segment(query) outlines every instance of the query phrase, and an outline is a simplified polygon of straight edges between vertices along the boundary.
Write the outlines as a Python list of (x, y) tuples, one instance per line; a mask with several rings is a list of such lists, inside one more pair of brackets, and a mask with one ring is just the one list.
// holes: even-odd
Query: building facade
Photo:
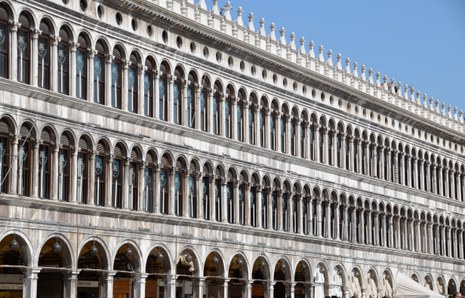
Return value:
[(465, 128), (463, 112), (432, 100), (410, 88), (322, 49), (290, 35), (260, 20), (256, 28), (252, 13), (245, 22), (241, 8), (233, 20), (228, 2), (220, 11), (218, 1), (168, 0), (97, 1), (85, 0), (0, 0), (0, 297), (193, 297), (197, 298), (256, 297), (394, 297), (399, 276), (405, 276), (440, 294), (465, 293)]

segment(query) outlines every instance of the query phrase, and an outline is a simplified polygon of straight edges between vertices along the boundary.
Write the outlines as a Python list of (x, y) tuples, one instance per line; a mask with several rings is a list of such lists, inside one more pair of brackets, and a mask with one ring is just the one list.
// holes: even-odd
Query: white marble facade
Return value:
[(394, 297), (399, 271), (440, 294), (465, 291), (465, 125), (462, 111), (425, 97), (415, 90), (354, 64), (319, 47), (315, 55), (314, 45), (280, 31), (272, 23), (267, 31), (264, 20), (255, 23), (252, 13), (244, 23), (241, 7), (233, 19), (230, 5), (189, 0), (93, 1), (88, 0), (0, 1), (0, 293), (14, 297), (293, 297)]

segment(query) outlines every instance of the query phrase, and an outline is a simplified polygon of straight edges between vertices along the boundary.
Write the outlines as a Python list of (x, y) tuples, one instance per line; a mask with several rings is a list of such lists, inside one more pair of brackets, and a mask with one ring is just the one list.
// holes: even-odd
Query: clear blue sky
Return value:
[[(296, 34), (296, 42), (303, 36), (306, 40), (307, 50), (309, 41), (314, 40), (316, 50), (320, 44), (324, 45), (326, 54), (328, 49), (332, 49), (334, 54), (341, 53), (344, 59), (348, 57), (359, 66), (363, 64), (377, 72), (407, 84), (424, 93), (465, 111), (465, 0), (320, 0), (231, 0), (234, 19), (238, 6), (242, 7), (244, 11), (243, 23), (247, 24), (249, 11), (255, 14), (255, 28), (259, 29), (259, 21), (263, 16), (268, 33), (271, 22), (276, 23), (276, 32), (282, 27), (286, 28), (287, 38), (292, 31)], [(212, 0), (206, 0), (208, 7), (212, 7)], [(219, 0), (220, 8), (227, 0)]]

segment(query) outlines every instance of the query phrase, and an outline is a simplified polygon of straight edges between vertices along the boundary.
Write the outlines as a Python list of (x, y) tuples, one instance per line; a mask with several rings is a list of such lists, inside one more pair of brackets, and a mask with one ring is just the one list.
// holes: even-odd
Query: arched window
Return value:
[(154, 117), (154, 90), (155, 92), (154, 83), (156, 70), (156, 66), (153, 58), (149, 57), (145, 60), (144, 81), (144, 115), (150, 117)]
[(308, 190), (307, 192), (306, 190), (305, 195), (302, 199), (302, 230), (303, 234), (308, 235), (309, 233), (309, 223), (308, 225), (309, 217), (309, 210), (308, 206), (310, 199)]
[(212, 174), (210, 169), (206, 164), (203, 169), (202, 187), (203, 189), (202, 205), (203, 215), (205, 220), (210, 220), (210, 212), (211, 212), (210, 208), (211, 204), (210, 202), (211, 198), (210, 187), (212, 176)]
[(183, 201), (184, 197), (184, 178), (186, 171), (186, 167), (184, 161), (179, 159), (176, 164), (176, 168), (174, 178), (174, 188), (175, 192), (174, 203), (174, 210), (176, 215), (178, 216), (182, 216), (184, 211)]
[(219, 84), (215, 84), (215, 91), (213, 97), (213, 132), (216, 136), (220, 134), (220, 111), (221, 105), (220, 103), (222, 95), (220, 92), (221, 88)]
[(274, 110), (271, 112), (270, 119), (270, 149), (276, 151), (277, 149), (277, 126), (276, 124), (278, 120), (278, 117), (279, 113)]
[(9, 78), (9, 65), (10, 47), (9, 24), (10, 14), (3, 4), (0, 7), (0, 76), (5, 78)]
[(292, 231), (293, 233), (297, 233), (299, 232), (298, 221), (298, 210), (299, 194), (295, 194), (292, 196), (291, 209), (291, 213)]
[(198, 204), (197, 189), (198, 189), (197, 180), (198, 173), (196, 164), (193, 162), (191, 162), (189, 171), (188, 184), (188, 206), (185, 206), (188, 208), (189, 212), (189, 217), (192, 218), (198, 218), (198, 208), (199, 202)]
[(146, 166), (144, 172), (144, 181), (143, 202), (144, 210), (151, 213), (154, 212), (155, 192), (155, 183), (156, 163), (156, 159), (154, 154), (151, 152), (146, 155)]
[(282, 193), (282, 203), (281, 207), (282, 215), (281, 213), (282, 219), (282, 227), (284, 231), (289, 231), (290, 227), (289, 218), (290, 211), (288, 207), (289, 206), (290, 194), (288, 190), (287, 186), (285, 183), (284, 188), (284, 189)]
[(19, 17), (19, 23), (22, 25), (18, 28), (17, 37), (17, 54), (18, 64), (17, 62), (18, 72), (17, 77), (18, 81), (23, 83), (30, 84), (30, 77), (31, 65), (30, 61), (31, 49), (31, 38), (30, 33), (32, 29), (32, 23), (25, 13), (21, 13)]
[(50, 197), (51, 176), (52, 154), (52, 149), (53, 135), (48, 129), (44, 129), (41, 134), (41, 143), (39, 146), (39, 161), (38, 159), (39, 167), (39, 177), (38, 182), (39, 190), (39, 197), (49, 199)]
[(249, 192), (249, 201), (250, 207), (249, 205), (250, 217), (250, 225), (253, 227), (257, 227), (257, 215), (260, 216), (260, 214), (257, 209), (262, 207), (258, 205), (258, 196), (261, 194), (258, 192), (258, 188), (256, 184), (256, 179), (253, 175), (252, 177), (251, 186)]
[(5, 194), (8, 190), (9, 180), (10, 156), (10, 142), (9, 142), (11, 130), (9, 125), (3, 118), (0, 122), (0, 192)]
[(107, 164), (108, 160), (107, 158), (109, 151), (103, 142), (99, 142), (97, 146), (97, 152), (95, 158), (95, 188), (94, 186), (95, 192), (95, 202), (97, 206), (106, 206), (106, 200), (105, 202), (106, 194), (106, 186), (107, 168)]
[(306, 130), (308, 125), (308, 121), (306, 120), (302, 121), (301, 120), (299, 132), (300, 136), (300, 157), (303, 158), (307, 158), (307, 148), (306, 144), (308, 143)]
[(216, 221), (222, 221), (223, 216), (222, 211), (222, 202), (224, 194), (223, 195), (222, 188), (222, 178), (221, 171), (217, 168), (215, 175), (215, 194), (214, 192), (215, 198), (215, 217)]
[(63, 133), (61, 137), (60, 144), (59, 152), (58, 175), (58, 199), (61, 201), (69, 201), (69, 197), (70, 183), (71, 183), (70, 179), (71, 157), (72, 153), (71, 151), (72, 139), (68, 133)]
[(237, 140), (243, 142), (244, 140), (243, 121), (244, 121), (243, 116), (244, 106), (243, 97), (241, 97), (241, 92), (239, 95), (239, 100), (237, 101), (236, 112), (236, 120)]
[(209, 86), (210, 86), (208, 78), (204, 77), (202, 80), (202, 88), (200, 94), (200, 124), (200, 129), (205, 132), (208, 131), (208, 104)]
[(133, 149), (131, 152), (131, 155), (129, 165), (129, 175), (128, 196), (129, 206), (130, 210), (139, 210), (139, 167), (140, 155), (137, 150)]
[(170, 159), (166, 156), (163, 156), (162, 161), (161, 159), (160, 180), (160, 193), (159, 197), (160, 201), (160, 212), (163, 214), (168, 214), (169, 212), (169, 189), (171, 181), (170, 180), (169, 173), (171, 169), (171, 163)]
[(121, 109), (122, 105), (122, 90), (123, 68), (124, 52), (118, 47), (113, 48), (113, 59), (111, 63), (111, 106), (115, 108)]
[(255, 129), (256, 125), (255, 124), (256, 120), (255, 118), (256, 100), (254, 96), (250, 98), (251, 103), (250, 101), (248, 108), (248, 131), (249, 141), (248, 139), (249, 144), (251, 144), (255, 145), (256, 143), (256, 133)]
[(104, 45), (100, 40), (96, 45), (96, 53), (94, 57), (94, 102), (101, 104), (105, 104), (105, 89), (106, 65), (105, 56), (107, 53), (106, 47)]
[[(88, 52), (89, 44), (88, 39), (85, 35), (81, 33), (78, 37), (78, 42), (79, 46), (76, 49), (76, 97), (82, 99), (87, 99), (87, 89), (88, 67)], [(98, 88), (95, 85), (94, 88)]]
[(114, 155), (111, 172), (112, 174), (112, 192), (111, 190), (112, 195), (111, 202), (112, 202), (111, 206), (117, 208), (123, 208), (122, 193), (122, 188), (124, 173), (124, 165), (126, 156), (123, 148), (119, 145), (117, 145), (114, 150)]
[(227, 214), (227, 219), (228, 223), (234, 223), (235, 214), (234, 209), (235, 206), (234, 201), (234, 177), (231, 171), (228, 173), (228, 177), (226, 189), (226, 194)]
[(50, 89), (50, 78), (51, 70), (50, 66), (51, 46), (52, 43), (51, 38), (52, 33), (53, 35), (52, 29), (48, 21), (43, 20), (40, 24), (40, 29), (41, 33), (38, 39), (38, 86), (46, 89)]
[[(79, 141), (79, 150), (77, 158), (77, 180), (76, 199), (78, 203), (88, 204), (88, 191), (89, 173), (89, 169), (94, 170), (91, 165), (89, 168), (90, 159), (92, 155), (92, 151), (90, 146), (90, 142), (86, 140), (86, 138), (82, 137)], [(98, 179), (97, 175), (95, 179)]]
[(295, 156), (297, 153), (297, 149), (299, 145), (298, 143), (297, 145), (298, 135), (300, 133), (299, 128), (299, 120), (297, 116), (295, 115), (293, 115), (293, 117), (291, 121), (290, 142), (290, 151), (291, 155)]
[(182, 124), (182, 112), (183, 108), (182, 104), (183, 92), (183, 78), (184, 76), (182, 72), (182, 69), (178, 68), (176, 68), (175, 72), (175, 76), (173, 88), (173, 123), (178, 124)]
[(277, 182), (273, 182), (273, 186), (271, 195), (272, 213), (271, 215), (272, 219), (272, 226), (273, 230), (277, 230), (278, 228), (278, 187), (276, 183)]
[(269, 179), (263, 179), (262, 188), (260, 193), (261, 197), (261, 207), (260, 205), (261, 210), (260, 214), (261, 218), (262, 228), (267, 229), (269, 228), (268, 224), (269, 212), (268, 208), (269, 204), (270, 184), (268, 180)]
[(165, 64), (167, 63), (163, 63), (160, 67), (159, 88), (159, 104), (158, 109), (159, 107), (158, 115), (160, 120), (162, 120), (167, 121), (168, 119), (168, 83), (169, 67)]
[(129, 112), (138, 113), (139, 93), (139, 70), (140, 60), (137, 54), (133, 52), (130, 56), (130, 63), (128, 67), (128, 85), (127, 104), (127, 108)]
[(58, 92), (64, 94), (69, 95), (69, 82), (70, 52), (69, 45), (70, 47), (71, 36), (67, 28), (62, 27), (59, 32), (60, 40), (58, 44)]
[(246, 206), (245, 202), (246, 198), (246, 186), (245, 182), (241, 183), (240, 183), (238, 191), (238, 207), (239, 211), (238, 218), (239, 222), (238, 223), (242, 225), (245, 225), (245, 212)]
[(318, 122), (317, 124), (316, 116), (312, 115), (311, 120), (311, 121), (308, 133), (309, 135), (309, 143), (310, 159), (314, 161), (316, 160), (316, 139), (317, 133), (316, 135), (317, 130)]
[(259, 115), (260, 120), (259, 118), (260, 141), (260, 147), (264, 148), (266, 144), (266, 114), (267, 108), (265, 104), (265, 102), (262, 98)]
[(225, 137), (231, 139), (233, 136), (232, 132), (233, 130), (233, 119), (232, 114), (233, 110), (234, 90), (233, 92), (232, 88), (228, 87), (227, 92), (227, 96), (225, 100)]
[(195, 128), (195, 123), (196, 101), (195, 97), (196, 93), (196, 86), (197, 82), (196, 78), (194, 74), (190, 73), (188, 77), (187, 96), (187, 114), (188, 120), (187, 118), (188, 124), (187, 122), (188, 127), (193, 128)]
[(281, 141), (280, 139), (281, 145), (281, 151), (282, 153), (286, 153), (287, 143), (287, 141), (286, 143), (288, 131), (287, 124), (287, 120), (289, 116), (288, 114), (283, 111), (280, 118), (280, 129), (281, 127), (280, 135)]

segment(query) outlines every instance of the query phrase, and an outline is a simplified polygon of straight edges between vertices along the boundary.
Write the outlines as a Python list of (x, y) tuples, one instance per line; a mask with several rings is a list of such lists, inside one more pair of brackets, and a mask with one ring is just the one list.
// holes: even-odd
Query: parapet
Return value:
[(253, 13), (249, 13), (247, 23), (244, 23), (243, 9), (238, 7), (236, 20), (232, 19), (231, 11), (232, 7), (230, 1), (226, 2), (224, 6), (220, 8), (217, 0), (213, 0), (213, 5), (209, 8), (205, 0), (199, 0), (196, 5), (193, 0), (149, 0), (164, 8), (188, 18), (265, 51), (299, 65), (319, 74), (382, 100), (393, 104), (400, 108), (421, 116), (451, 129), (465, 133), (464, 112), (459, 109), (424, 94), (414, 88), (379, 73), (374, 73), (371, 68), (367, 68), (363, 64), (360, 68), (357, 63), (351, 63), (349, 58), (343, 59), (341, 54), (337, 54), (335, 63), (333, 59), (333, 54), (330, 49), (325, 53), (323, 45), (319, 45), (316, 56), (314, 42), (310, 41), (307, 48), (305, 42), (305, 37), (301, 37), (296, 45), (296, 35), (292, 32), (287, 40), (285, 28), (281, 28), (277, 35), (275, 23), (271, 23), (267, 32), (264, 18), (260, 19), (258, 29), (255, 25), (255, 17)]

